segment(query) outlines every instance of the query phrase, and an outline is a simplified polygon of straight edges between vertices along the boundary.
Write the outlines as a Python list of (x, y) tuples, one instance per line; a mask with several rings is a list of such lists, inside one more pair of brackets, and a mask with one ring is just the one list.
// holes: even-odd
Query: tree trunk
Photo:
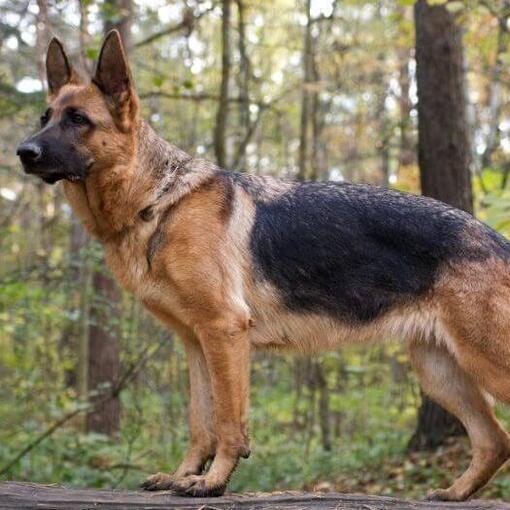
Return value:
[[(120, 374), (119, 346), (117, 337), (118, 333), (114, 318), (119, 314), (118, 305), (120, 294), (112, 279), (101, 270), (97, 270), (93, 276), (92, 283), (95, 294), (95, 302), (90, 311), (89, 341), (88, 350), (88, 388), (91, 401), (98, 400), (104, 400), (104, 395), (111, 391), (116, 387)], [(112, 436), (118, 433), (120, 426), (120, 399), (116, 397), (107, 400), (87, 415), (87, 430)]]
[(422, 393), (422, 403), (418, 412), (418, 417), (416, 429), (409, 443), (409, 450), (433, 449), (443, 444), (446, 438), (465, 434), (465, 430), (462, 424), (453, 416), (446, 411), (439, 405)]
[[(90, 400), (100, 399), (117, 384), (120, 372), (120, 363), (118, 337), (119, 331), (116, 325), (119, 314), (120, 293), (115, 283), (109, 275), (100, 270), (94, 273), (92, 279), (92, 285), (95, 301), (90, 311), (90, 322), (88, 340), (87, 388)], [(131, 0), (107, 0), (103, 5), (104, 34), (113, 29), (117, 29), (123, 41), (126, 53), (130, 53), (132, 47), (131, 30), (133, 12)], [(115, 436), (120, 430), (120, 400), (117, 396), (108, 400), (87, 415), (87, 431)]]
[(103, 6), (104, 30), (105, 36), (110, 30), (115, 29), (119, 31), (126, 52), (128, 56), (132, 49), (132, 37), (131, 30), (133, 15), (133, 11), (132, 0), (105, 0)]
[(91, 41), (90, 35), (88, 32), (88, 10), (89, 4), (81, 0), (77, 0), (79, 12), (80, 12), (79, 35), (79, 48), (80, 46), (79, 60), (80, 70), (85, 74), (91, 74), (92, 68), (92, 63), (87, 55), (87, 48)]
[[(415, 6), (417, 76), (418, 94), (418, 154), (422, 193), (438, 199), (471, 213), (473, 208), (470, 166), (470, 147), (466, 114), (466, 105), (464, 75), (464, 65), (461, 29), (456, 25), (454, 17), (443, 5), (429, 6), (426, 0), (418, 0)], [(448, 436), (464, 432), (464, 428), (457, 419), (442, 409), (439, 405), (424, 397), (418, 416), (418, 425), (409, 445), (411, 449), (433, 447), (443, 443)]]
[[(88, 242), (88, 234), (74, 214), (71, 218), (69, 252), (69, 260), (68, 279), (72, 287), (72, 292), (68, 300), (68, 313), (70, 318), (63, 330), (59, 346), (62, 352), (77, 352), (77, 363), (66, 369), (65, 376), (66, 386), (77, 389), (79, 396), (85, 400), (87, 396), (87, 387), (86, 380), (88, 356), (84, 355), (88, 350), (88, 334), (88, 309), (87, 302), (89, 290), (89, 275), (88, 260), (83, 251)], [(74, 319), (74, 317), (78, 311), (79, 321)]]
[(321, 433), (321, 440), (323, 451), (331, 451), (332, 447), (331, 438), (331, 417), (330, 408), (329, 389), (325, 371), (320, 360), (314, 360), (314, 383), (319, 392), (319, 399), (318, 403), (319, 409), (319, 422)]
[(376, 116), (378, 123), (378, 130), (379, 132), (376, 147), (380, 160), (380, 166), (381, 174), (380, 181), (382, 186), (388, 187), (390, 182), (390, 148), (391, 128), (387, 110), (386, 103), (388, 96), (388, 88), (384, 71), (386, 67), (385, 62), (385, 54), (381, 52), (378, 56), (378, 64), (381, 68), (375, 73), (376, 81), (378, 84), (378, 89), (376, 105)]
[(239, 71), (238, 76), (239, 96), (240, 100), (239, 109), (239, 128), (241, 133), (235, 160), (234, 170), (243, 171), (246, 169), (246, 149), (248, 144), (243, 142), (249, 135), (251, 130), (250, 107), (249, 101), (250, 69), (250, 63), (247, 55), (246, 44), (246, 28), (244, 0), (236, 0), (238, 15), (238, 31)]
[(470, 166), (470, 147), (467, 122), (464, 74), (464, 65), (461, 30), (456, 24), (453, 16), (443, 5), (429, 6), (425, 0), (418, 0), (415, 10), (416, 30), (416, 46), (419, 132), (418, 149), (422, 193), (441, 200), (454, 206), (472, 213), (473, 207)]
[(410, 131), (411, 129), (411, 112), (413, 107), (410, 95), (410, 82), (411, 84), (409, 69), (410, 54), (408, 48), (403, 48), (398, 51), (399, 65), (399, 82), (400, 94), (398, 99), (399, 103), (399, 141), (398, 164), (398, 169), (414, 164), (416, 157), (416, 153)]
[[(389, 94), (388, 76), (386, 71), (388, 67), (386, 60), (387, 51), (381, 50), (377, 55), (377, 66), (374, 74), (375, 82), (377, 87), (376, 100), (376, 117), (378, 125), (378, 139), (376, 144), (376, 148), (380, 159), (380, 167), (381, 173), (380, 182), (382, 186), (388, 187), (390, 182), (390, 158), (391, 124), (386, 105)], [(384, 15), (383, 12), (386, 7), (383, 0), (379, 0), (377, 8), (377, 19), (381, 24)]]
[(498, 19), (498, 29), (496, 53), (495, 62), (491, 74), (488, 93), (488, 102), (487, 113), (488, 131), (486, 139), (486, 147), (481, 158), (481, 170), (492, 165), (492, 157), (500, 142), (500, 135), (499, 128), (502, 106), (502, 85), (501, 80), (502, 74), (506, 66), (501, 57), (507, 50), (510, 38), (507, 23), (509, 18), (508, 13), (510, 6), (510, 0), (503, 2), (503, 12)]
[(216, 119), (214, 138), (214, 144), (215, 154), (217, 162), (220, 167), (227, 167), (226, 130), (228, 122), (228, 97), (231, 61), (230, 60), (230, 30), (231, 8), (231, 0), (222, 0), (222, 67), (220, 91), (220, 95)]
[(297, 179), (304, 180), (310, 177), (310, 159), (309, 155), (310, 149), (310, 113), (312, 106), (312, 98), (310, 89), (313, 79), (313, 41), (312, 30), (311, 7), (311, 0), (306, 0), (306, 10), (307, 22), (305, 28), (303, 48), (303, 78), (301, 108), (300, 121), (300, 140), (299, 151), (298, 172)]
[(37, 0), (38, 13), (37, 15), (36, 38), (37, 64), (38, 76), (45, 91), (47, 87), (45, 59), (46, 59), (46, 52), (49, 40), (48, 0)]

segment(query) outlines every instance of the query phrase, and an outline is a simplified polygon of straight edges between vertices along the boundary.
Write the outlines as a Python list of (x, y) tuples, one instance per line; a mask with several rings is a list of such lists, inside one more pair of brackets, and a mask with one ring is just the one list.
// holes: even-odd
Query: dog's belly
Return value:
[(346, 343), (356, 341), (360, 335), (355, 329), (324, 316), (316, 315), (299, 315), (282, 312), (269, 318), (261, 314), (254, 313), (254, 325), (250, 332), (250, 342), (257, 349), (265, 349), (270, 348), (310, 353), (334, 349)]
[(322, 350), (334, 349), (343, 344), (354, 341), (359, 334), (356, 328), (324, 314), (294, 312), (288, 309), (278, 291), (270, 284), (265, 282), (257, 284), (246, 293), (247, 302), (253, 322), (253, 326), (250, 330), (250, 342), (256, 349), (272, 348), (293, 350), (305, 352), (314, 352)]
[(445, 340), (447, 337), (438, 319), (434, 306), (429, 303), (421, 303), (411, 306), (399, 307), (370, 322), (358, 323), (354, 322), (350, 323), (334, 317), (318, 313), (299, 313), (288, 309), (272, 286), (265, 284), (253, 293), (249, 302), (253, 324), (250, 330), (250, 341), (254, 348), (259, 349), (271, 348), (309, 353), (339, 349), (342, 345), (394, 339), (399, 340), (410, 340), (419, 338)]

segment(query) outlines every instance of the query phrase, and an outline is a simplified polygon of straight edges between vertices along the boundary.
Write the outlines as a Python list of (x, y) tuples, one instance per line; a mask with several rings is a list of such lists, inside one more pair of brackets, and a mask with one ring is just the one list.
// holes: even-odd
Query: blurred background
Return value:
[[(127, 48), (145, 116), (163, 138), (232, 170), (305, 179), (329, 179), (371, 183), (434, 196), (474, 213), (504, 234), (509, 234), (510, 111), (509, 34), (510, 0), (298, 0), (0, 0), (0, 478), (96, 487), (136, 487), (148, 473), (175, 469), (187, 444), (187, 366), (178, 338), (159, 326), (131, 296), (119, 290), (103, 267), (101, 247), (89, 238), (73, 216), (59, 185), (51, 187), (23, 174), (14, 152), (19, 142), (38, 127), (45, 103), (45, 53), (50, 37), (56, 34), (64, 43), (76, 67), (90, 74), (105, 31), (118, 27)], [(357, 491), (422, 497), (431, 486), (446, 486), (469, 461), (469, 447), (458, 423), (423, 396), (411, 370), (405, 349), (391, 338), (370, 348), (352, 348), (311, 358), (256, 353), (253, 360), (251, 425), (253, 449), (251, 459), (241, 462), (230, 486), (233, 491), (292, 489)], [(485, 497), (510, 497), (510, 479), (503, 473), (483, 492)], [(510, 414), (498, 408), (498, 414), (510, 426)]]

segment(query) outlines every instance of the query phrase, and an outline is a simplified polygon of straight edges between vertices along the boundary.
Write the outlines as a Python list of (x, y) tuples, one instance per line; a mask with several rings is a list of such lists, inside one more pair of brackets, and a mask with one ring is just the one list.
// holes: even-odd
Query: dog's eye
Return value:
[(88, 121), (87, 117), (77, 112), (72, 112), (74, 113), (71, 113), (70, 117), (73, 123), (78, 124), (84, 124), (88, 123)]
[(40, 123), (42, 129), (49, 121), (51, 116), (51, 109), (48, 109), (40, 118)]

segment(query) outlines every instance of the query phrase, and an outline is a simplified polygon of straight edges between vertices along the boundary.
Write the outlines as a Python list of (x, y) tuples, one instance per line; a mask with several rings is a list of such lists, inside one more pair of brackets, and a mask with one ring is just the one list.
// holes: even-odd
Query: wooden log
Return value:
[(155, 510), (167, 509), (198, 510), (307, 510), (311, 509), (324, 510), (429, 510), (449, 509), (464, 510), (510, 510), (510, 504), (496, 501), (476, 500), (460, 503), (422, 502), (385, 497), (356, 494), (286, 492), (237, 495), (228, 495), (218, 498), (188, 498), (175, 496), (168, 492), (150, 492), (118, 490), (72, 489), (61, 486), (16, 482), (2, 482), (0, 486), (0, 509), (53, 509), (80, 510), (91, 509), (116, 510), (132, 509)]

